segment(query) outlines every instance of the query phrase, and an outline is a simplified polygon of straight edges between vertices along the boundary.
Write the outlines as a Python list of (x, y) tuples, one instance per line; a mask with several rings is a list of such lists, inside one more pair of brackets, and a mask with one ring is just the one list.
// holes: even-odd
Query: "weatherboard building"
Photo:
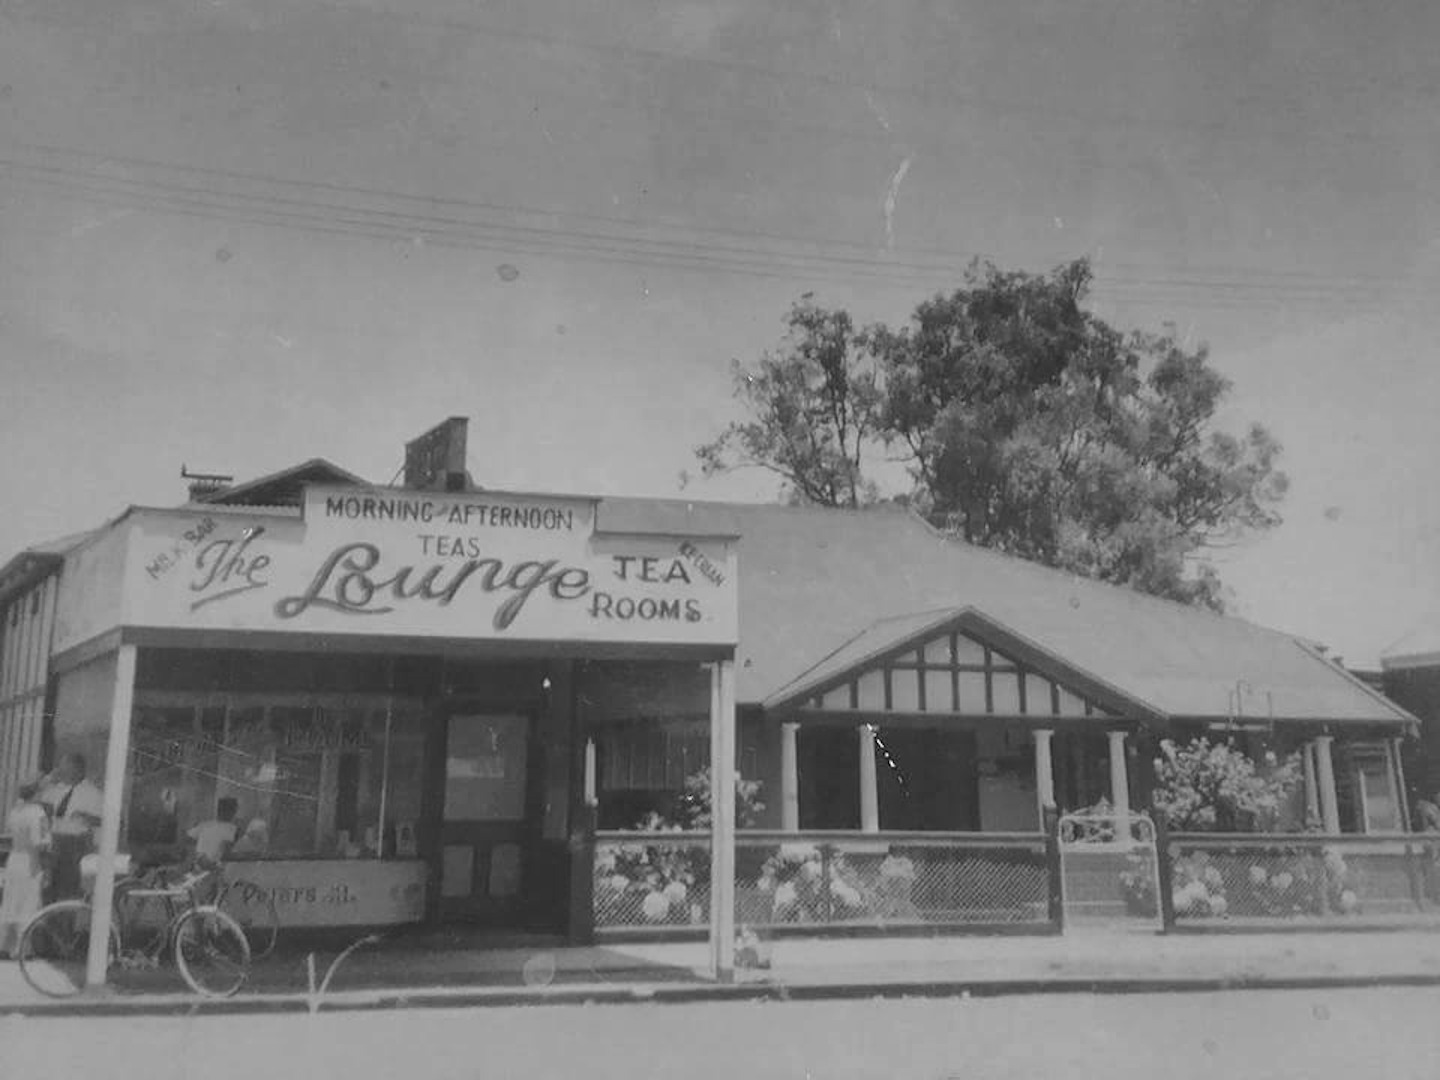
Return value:
[[(753, 925), (801, 923), (1055, 927), (1054, 816), (1098, 805), (1120, 815), (1147, 808), (1158, 740), (1204, 734), (1238, 740), (1256, 753), (1301, 751), (1305, 781), (1279, 827), (1363, 841), (1379, 852), (1409, 825), (1401, 745), (1416, 720), (1298, 638), (947, 540), (913, 514), (477, 490), (463, 471), (465, 421), (452, 419), (410, 446), (405, 487), (378, 487), (320, 459), (247, 483), (208, 486), (177, 507), (133, 507), (90, 532), (24, 551), (0, 568), (0, 803), (11, 803), (17, 781), (69, 750), (83, 751), (109, 799), (101, 842), (138, 855), (170, 849), (225, 796), (238, 802), (245, 876), (274, 896), (285, 928), (460, 922), (586, 939), (596, 933), (696, 932), (711, 924), (712, 878), (736, 883), (717, 918)], [(709, 850), (710, 833), (636, 832), (683, 818), (697, 775), (718, 759), (762, 786), (733, 848)]]

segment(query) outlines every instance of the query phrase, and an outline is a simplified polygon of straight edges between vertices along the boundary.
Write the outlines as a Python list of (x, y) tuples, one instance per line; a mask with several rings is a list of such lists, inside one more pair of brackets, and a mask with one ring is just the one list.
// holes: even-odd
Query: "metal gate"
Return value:
[(1066, 929), (1162, 930), (1159, 866), (1154, 823), (1147, 815), (1084, 812), (1062, 815), (1057, 826), (1062, 902)]

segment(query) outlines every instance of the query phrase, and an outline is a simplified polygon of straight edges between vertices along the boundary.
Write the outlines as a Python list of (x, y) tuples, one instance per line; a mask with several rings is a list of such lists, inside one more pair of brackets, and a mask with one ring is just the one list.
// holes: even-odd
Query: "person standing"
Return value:
[(40, 797), (51, 813), (53, 863), (51, 878), (51, 900), (79, 897), (83, 895), (81, 860), (92, 850), (94, 830), (99, 826), (103, 812), (102, 790), (86, 778), (87, 762), (80, 753), (68, 753), (61, 760), (59, 767), (49, 777)]
[(3, 873), (3, 894), (0, 898), (0, 957), (17, 955), (21, 936), (29, 920), (42, 907), (45, 863), (51, 842), (49, 819), (45, 808), (39, 800), (41, 781), (37, 778), (21, 784), (18, 791), (18, 801), (7, 816), (6, 829), (11, 836), (12, 846)]

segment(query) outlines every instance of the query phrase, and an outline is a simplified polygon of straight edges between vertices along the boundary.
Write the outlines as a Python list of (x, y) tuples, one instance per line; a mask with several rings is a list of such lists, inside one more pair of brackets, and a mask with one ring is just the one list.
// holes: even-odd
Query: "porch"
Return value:
[[(735, 835), (735, 924), (760, 935), (966, 932), (1051, 933), (1084, 924), (1177, 928), (1299, 922), (1342, 925), (1431, 920), (1440, 901), (1433, 846), (1410, 835), (1400, 746), (1402, 728), (1393, 721), (1337, 724), (1319, 720), (1245, 721), (1238, 687), (1222, 718), (1175, 718), (1046, 654), (971, 611), (888, 619), (776, 694), (741, 724), (741, 773), (764, 780), (762, 811)], [(593, 917), (603, 939), (697, 935), (710, 924), (709, 836), (661, 813), (626, 828), (608, 786), (639, 774), (675, 784), (668, 746), (652, 727), (648, 764), (638, 771), (615, 740), (593, 731), (587, 741), (587, 802), (598, 806), (604, 829), (595, 836)], [(1163, 739), (1207, 738), (1242, 751), (1261, 775), (1288, 767), (1298, 780), (1265, 816), (1210, 821), (1202, 831), (1169, 833), (1155, 793)]]

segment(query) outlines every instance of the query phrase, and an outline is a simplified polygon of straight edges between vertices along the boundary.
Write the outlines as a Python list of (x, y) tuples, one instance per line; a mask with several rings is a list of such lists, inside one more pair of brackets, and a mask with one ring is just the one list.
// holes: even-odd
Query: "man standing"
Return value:
[(99, 826), (103, 811), (103, 797), (100, 788), (86, 778), (87, 762), (81, 753), (68, 753), (62, 758), (59, 766), (48, 779), (40, 799), (52, 815), (52, 860), (51, 901), (82, 896), (81, 859), (92, 850), (94, 830)]

